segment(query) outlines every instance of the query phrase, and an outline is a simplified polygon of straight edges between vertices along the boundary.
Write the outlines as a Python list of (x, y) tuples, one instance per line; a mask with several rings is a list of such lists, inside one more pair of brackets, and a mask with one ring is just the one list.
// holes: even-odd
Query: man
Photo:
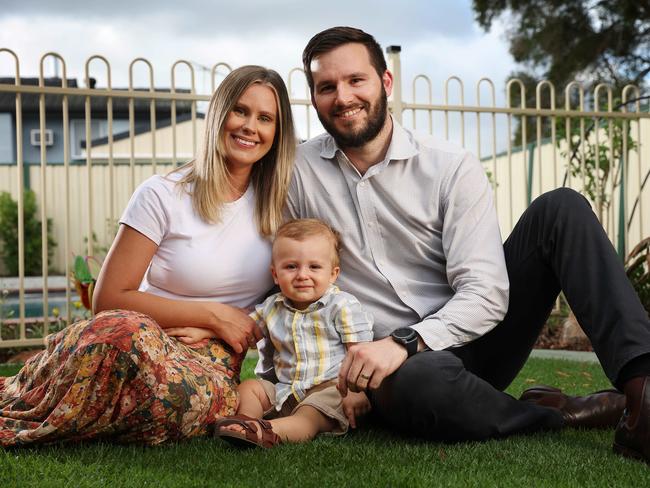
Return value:
[[(387, 112), (387, 100), (392, 90), (392, 74), (387, 69), (380, 47), (372, 36), (357, 29), (338, 26), (315, 35), (304, 50), (303, 61), (314, 107), (327, 132), (298, 147), (295, 171), (288, 198), (289, 215), (324, 219), (343, 234), (341, 288), (355, 294), (375, 318), (375, 342), (351, 347), (339, 375), (340, 390), (367, 391), (373, 409), (386, 425), (400, 432), (438, 440), (475, 440), (567, 426), (614, 426), (626, 400), (628, 408), (616, 431), (615, 450), (625, 454), (650, 460), (650, 324), (608, 240), (585, 199), (570, 189), (557, 189), (534, 201), (503, 245), (500, 238), (490, 185), (478, 160), (468, 152), (430, 137), (418, 136), (398, 125)], [(522, 368), (560, 290), (564, 291), (577, 318), (588, 335), (608, 377), (626, 396), (610, 390), (579, 399), (550, 388), (530, 389), (519, 401), (502, 392)], [(352, 417), (355, 405), (347, 406)]]

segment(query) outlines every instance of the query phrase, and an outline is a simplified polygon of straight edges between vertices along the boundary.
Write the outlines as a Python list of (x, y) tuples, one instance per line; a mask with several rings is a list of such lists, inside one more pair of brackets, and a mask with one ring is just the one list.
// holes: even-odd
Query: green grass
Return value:
[[(611, 451), (612, 432), (570, 430), (477, 443), (445, 444), (403, 440), (382, 431), (361, 430), (342, 438), (321, 437), (305, 445), (284, 445), (272, 450), (236, 451), (218, 440), (204, 439), (152, 448), (95, 443), (0, 451), (0, 487), (23, 486), (110, 486), (121, 487), (162, 486), (258, 486), (262, 487), (309, 486), (550, 486), (623, 486), (638, 487), (650, 485), (650, 467), (614, 455)], [(517, 396), (528, 386), (535, 383), (553, 384), (578, 394), (609, 386), (598, 365), (557, 360), (531, 359), (508, 391)], [(17, 367), (0, 367), (0, 375), (14, 374)], [(244, 376), (251, 376), (252, 361), (245, 363)]]

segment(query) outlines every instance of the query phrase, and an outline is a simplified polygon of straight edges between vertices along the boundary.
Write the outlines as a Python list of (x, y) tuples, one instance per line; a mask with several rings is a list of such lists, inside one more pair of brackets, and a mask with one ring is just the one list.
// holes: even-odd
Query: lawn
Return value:
[[(407, 441), (381, 431), (360, 430), (342, 438), (320, 438), (310, 444), (281, 446), (273, 450), (236, 451), (218, 440), (205, 439), (153, 448), (134, 446), (118, 446), (102, 443), (0, 451), (0, 487), (25, 486), (112, 486), (117, 487), (272, 486), (464, 486), (598, 486), (635, 487), (650, 486), (650, 467), (614, 455), (611, 451), (612, 432), (570, 430), (477, 443), (448, 444)], [(598, 365), (560, 360), (531, 359), (508, 391), (514, 396), (533, 383), (548, 383), (579, 393), (607, 387), (608, 383)], [(14, 374), (16, 367), (0, 367), (0, 375)], [(244, 376), (251, 376), (251, 360), (246, 360)]]

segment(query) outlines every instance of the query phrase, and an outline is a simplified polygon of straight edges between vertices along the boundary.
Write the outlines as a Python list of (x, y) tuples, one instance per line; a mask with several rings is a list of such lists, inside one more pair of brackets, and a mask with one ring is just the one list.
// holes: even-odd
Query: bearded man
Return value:
[[(367, 393), (345, 407), (353, 427), (357, 414), (371, 407), (382, 423), (400, 433), (435, 440), (479, 440), (541, 430), (568, 427), (616, 427), (614, 449), (619, 453), (650, 461), (650, 323), (608, 239), (585, 198), (570, 189), (561, 188), (542, 195), (526, 210), (506, 241), (502, 244), (490, 185), (479, 160), (468, 151), (432, 137), (418, 135), (400, 126), (386, 109), (394, 82), (379, 45), (371, 35), (351, 27), (335, 27), (314, 35), (303, 52), (303, 62), (313, 104), (327, 132), (299, 146), (287, 207), (290, 218), (320, 218), (342, 233), (341, 272), (338, 283), (342, 290), (355, 294), (375, 319), (375, 342), (351, 346), (339, 374), (339, 390)], [(564, 292), (610, 380), (618, 389), (575, 398), (550, 387), (530, 388), (518, 400), (503, 392), (524, 365), (560, 291)]]

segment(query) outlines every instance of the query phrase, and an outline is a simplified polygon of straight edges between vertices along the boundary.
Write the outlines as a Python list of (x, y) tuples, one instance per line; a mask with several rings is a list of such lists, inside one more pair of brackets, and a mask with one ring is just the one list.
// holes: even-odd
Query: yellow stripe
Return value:
[[(276, 315), (277, 315), (278, 307), (277, 305), (274, 305), (268, 312), (265, 320), (270, 340), (271, 333), (271, 329), (275, 327), (278, 321)], [(277, 340), (277, 345), (274, 341), (274, 346), (279, 354), (283, 348), (282, 347), (282, 342)]]
[(324, 373), (325, 362), (327, 349), (327, 345), (323, 342), (324, 340), (318, 326), (319, 324), (319, 316), (318, 312), (313, 312), (312, 315), (313, 325), (316, 338), (317, 349), (318, 353), (318, 370), (316, 378), (314, 380), (314, 384), (318, 384), (322, 381), (322, 377)]
[(344, 336), (347, 340), (348, 339), (353, 335), (353, 333), (350, 327), (348, 314), (348, 310), (347, 306), (343, 306), (345, 307), (342, 307), (341, 315), (342, 323), (342, 328), (344, 332)]
[(274, 316), (276, 315), (278, 307), (277, 305), (274, 305), (269, 311), (266, 318), (267, 326), (269, 328), (270, 328), (270, 324)]
[(292, 329), (292, 335), (296, 357), (296, 364), (294, 378), (291, 386), (291, 390), (295, 398), (300, 401), (300, 399), (295, 389), (294, 385), (299, 379), (299, 372), (301, 364), (301, 358), (299, 349), (298, 344), (298, 339), (297, 335), (296, 326), (297, 319), (299, 312), (294, 312), (294, 316), (292, 320), (291, 331)]

